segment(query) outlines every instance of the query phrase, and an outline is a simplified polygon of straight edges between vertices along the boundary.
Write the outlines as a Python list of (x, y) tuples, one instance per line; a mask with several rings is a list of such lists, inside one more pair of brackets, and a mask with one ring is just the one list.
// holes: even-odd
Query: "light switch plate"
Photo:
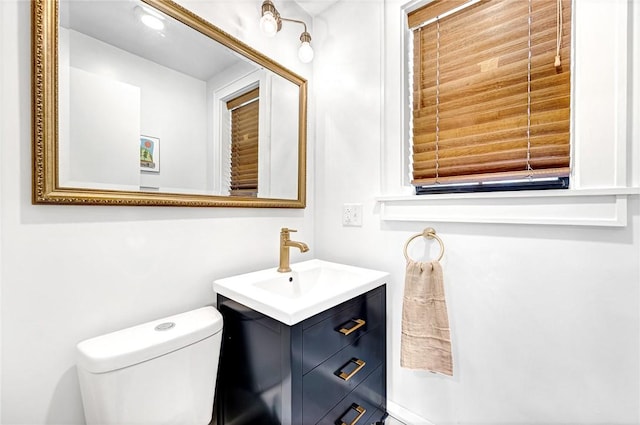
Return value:
[(362, 226), (362, 217), (363, 205), (358, 203), (351, 203), (349, 204), (343, 204), (343, 208), (342, 221), (343, 226)]

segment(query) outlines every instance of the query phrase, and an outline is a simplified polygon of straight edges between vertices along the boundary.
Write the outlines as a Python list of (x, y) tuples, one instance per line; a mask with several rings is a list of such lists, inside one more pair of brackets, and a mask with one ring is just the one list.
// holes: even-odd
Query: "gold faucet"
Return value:
[(297, 230), (285, 228), (282, 228), (280, 234), (280, 255), (278, 272), (291, 272), (290, 263), (290, 255), (289, 248), (294, 247), (298, 248), (302, 252), (307, 252), (309, 249), (307, 245), (302, 242), (294, 241), (290, 240), (290, 232), (297, 232)]

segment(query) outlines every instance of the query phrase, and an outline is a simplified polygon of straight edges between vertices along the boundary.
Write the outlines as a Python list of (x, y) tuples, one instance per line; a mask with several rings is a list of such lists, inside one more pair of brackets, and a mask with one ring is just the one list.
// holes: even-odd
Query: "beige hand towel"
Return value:
[(428, 262), (417, 262), (407, 261), (403, 304), (401, 346), (401, 366), (413, 369), (421, 369), (453, 376), (450, 331), (444, 289), (442, 269), (438, 261)]

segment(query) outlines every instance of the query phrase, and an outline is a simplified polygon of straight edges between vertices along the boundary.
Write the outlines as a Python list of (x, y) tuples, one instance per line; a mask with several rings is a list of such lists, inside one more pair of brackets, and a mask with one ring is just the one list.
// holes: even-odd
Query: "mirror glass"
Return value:
[[(38, 26), (41, 21), (42, 38), (53, 37), (41, 45), (44, 70), (35, 69), (34, 82), (38, 82), (38, 72), (44, 84), (42, 110), (35, 109), (34, 115), (42, 114), (45, 124), (34, 132), (34, 203), (103, 203), (110, 204), (305, 207), (306, 81), (178, 5), (165, 1), (137, 1), (39, 0), (34, 8), (34, 41), (39, 41)], [(57, 76), (47, 73), (47, 63), (57, 64)], [(58, 124), (54, 129), (46, 128), (46, 122), (55, 117)], [(36, 45), (34, 55), (40, 54)]]

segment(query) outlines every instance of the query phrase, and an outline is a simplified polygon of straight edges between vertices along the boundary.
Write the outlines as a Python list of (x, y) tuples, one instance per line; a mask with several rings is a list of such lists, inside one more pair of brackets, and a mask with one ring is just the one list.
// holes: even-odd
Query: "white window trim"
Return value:
[(614, 189), (554, 190), (427, 195), (417, 196), (377, 197), (381, 205), (380, 214), (382, 219), (388, 221), (408, 221), (488, 223), (539, 224), (597, 226), (627, 226), (627, 197), (640, 194), (639, 188), (615, 188)]
[[(407, 161), (409, 151), (405, 115), (409, 112), (406, 100), (408, 95), (405, 40), (407, 36), (406, 13), (424, 2), (413, 1), (395, 11), (398, 20), (388, 19), (387, 40), (400, 40), (402, 70), (386, 67), (386, 123), (384, 131), (385, 141), (382, 146), (382, 194), (375, 199), (380, 205), (380, 219), (388, 221), (543, 224), (591, 226), (627, 226), (628, 197), (637, 197), (640, 193), (638, 173), (638, 155), (640, 143), (640, 123), (633, 119), (640, 111), (640, 79), (638, 69), (639, 46), (635, 44), (631, 53), (629, 42), (632, 36), (639, 39), (640, 11), (625, 0), (600, 1), (596, 0), (574, 0), (572, 21), (573, 81), (572, 109), (573, 119), (571, 189), (557, 190), (453, 194), (415, 195), (409, 181)], [(390, 90), (399, 85), (402, 99), (391, 99)], [(393, 100), (401, 100), (401, 114), (392, 111)], [(388, 47), (385, 51), (387, 64), (396, 59)], [(595, 27), (608, 29), (594, 34)], [(402, 143), (394, 135), (402, 132)], [(393, 13), (392, 8), (387, 8), (387, 14)]]

